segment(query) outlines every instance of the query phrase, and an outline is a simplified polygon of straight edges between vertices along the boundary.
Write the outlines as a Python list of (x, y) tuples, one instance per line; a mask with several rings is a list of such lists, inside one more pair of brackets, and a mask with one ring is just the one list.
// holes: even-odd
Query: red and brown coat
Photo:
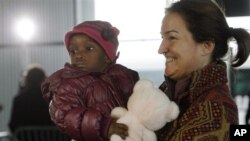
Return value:
[(230, 93), (227, 81), (226, 65), (222, 62), (216, 62), (209, 65), (203, 69), (199, 71), (195, 72), (189, 77), (176, 83), (171, 80), (167, 78), (165, 82), (159, 88), (164, 91), (167, 95), (179, 105), (180, 109), (180, 114), (178, 118), (172, 122), (168, 124), (157, 132), (158, 141), (202, 141), (206, 140), (223, 141), (229, 141), (229, 128), (231, 124), (238, 124), (238, 111), (237, 106), (233, 98)]

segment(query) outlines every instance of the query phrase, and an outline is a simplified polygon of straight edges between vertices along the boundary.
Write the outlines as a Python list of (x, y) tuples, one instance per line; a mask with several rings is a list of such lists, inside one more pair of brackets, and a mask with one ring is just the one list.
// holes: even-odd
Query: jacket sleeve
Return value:
[(61, 80), (59, 78), (61, 77), (59, 77), (61, 74), (61, 72), (59, 71), (55, 73), (49, 77), (44, 80), (41, 85), (42, 95), (42, 96), (48, 104), (52, 99), (53, 95), (55, 93), (56, 93), (57, 88), (60, 84)]
[[(205, 101), (207, 102), (199, 103), (197, 106), (196, 104), (190, 107), (187, 111), (182, 117), (183, 118), (179, 119), (180, 124), (180, 128), (176, 131), (170, 140), (173, 141), (195, 140), (229, 140), (230, 115), (226, 109), (225, 105), (222, 104), (217, 102)], [(231, 109), (232, 112), (236, 109)]]
[(79, 140), (87, 140), (96, 141), (103, 140), (107, 139), (107, 135), (109, 127), (111, 120), (110, 113), (111, 109), (116, 105), (109, 100), (111, 99), (107, 94), (111, 92), (110, 88), (103, 83), (98, 81), (89, 85), (85, 89), (77, 88), (79, 83), (76, 82), (72, 83), (65, 80), (58, 86), (56, 90), (52, 91), (53, 93), (53, 97), (50, 103), (50, 112), (51, 118), (56, 125), (60, 128), (60, 130), (69, 135), (74, 139)]

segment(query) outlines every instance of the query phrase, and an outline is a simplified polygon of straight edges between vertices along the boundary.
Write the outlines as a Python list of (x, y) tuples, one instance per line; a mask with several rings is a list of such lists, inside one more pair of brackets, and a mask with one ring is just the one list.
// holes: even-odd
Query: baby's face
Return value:
[(76, 67), (78, 67), (83, 70), (85, 71), (92, 72), (103, 72), (105, 68), (109, 65), (111, 61), (109, 59), (106, 55), (104, 51), (99, 44), (97, 44), (94, 40), (83, 34), (75, 34), (77, 35), (73, 35), (70, 39), (69, 46), (69, 52), (71, 60), (71, 64)]

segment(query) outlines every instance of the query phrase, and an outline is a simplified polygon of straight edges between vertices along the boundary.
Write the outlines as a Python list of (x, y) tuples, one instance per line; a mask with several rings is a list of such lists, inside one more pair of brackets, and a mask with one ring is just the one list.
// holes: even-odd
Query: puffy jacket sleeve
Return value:
[[(76, 81), (60, 80), (62, 81), (56, 85), (58, 86), (52, 85), (53, 88), (47, 88), (48, 92), (44, 92), (45, 94), (50, 93), (49, 96), (51, 99), (49, 109), (51, 118), (61, 131), (69, 135), (74, 139), (78, 140), (91, 141), (107, 140), (107, 136), (108, 130), (111, 120), (110, 113), (111, 109), (117, 105), (113, 99), (111, 94), (115, 93), (112, 88), (101, 80), (95, 81), (83, 88), (80, 84), (82, 82)], [(46, 87), (49, 87), (49, 84), (46, 84)]]

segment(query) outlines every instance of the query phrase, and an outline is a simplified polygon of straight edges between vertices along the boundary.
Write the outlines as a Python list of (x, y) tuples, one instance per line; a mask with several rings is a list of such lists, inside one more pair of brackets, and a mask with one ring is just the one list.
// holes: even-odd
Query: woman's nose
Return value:
[(162, 41), (158, 50), (158, 53), (161, 54), (168, 52), (168, 48), (166, 43)]

